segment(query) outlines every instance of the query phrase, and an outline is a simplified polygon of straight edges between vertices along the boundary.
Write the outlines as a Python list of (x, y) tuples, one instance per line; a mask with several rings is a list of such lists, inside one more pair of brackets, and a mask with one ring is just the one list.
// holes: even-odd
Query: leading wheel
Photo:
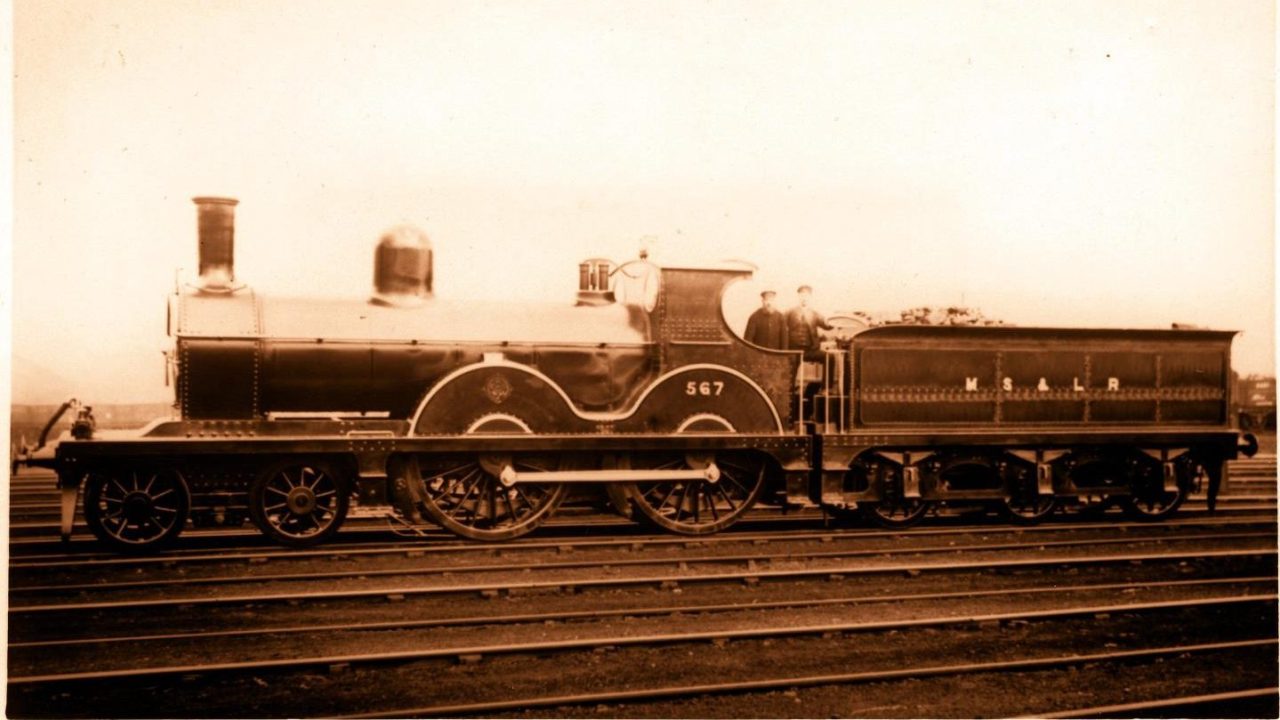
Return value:
[(326, 462), (306, 460), (290, 460), (268, 468), (257, 477), (250, 489), (250, 512), (256, 526), (268, 537), (281, 544), (294, 547), (305, 547), (317, 544), (335, 534), (343, 523), (349, 508), (348, 484), (345, 477), (338, 469)]
[(190, 494), (185, 481), (176, 470), (161, 468), (135, 468), (116, 470), (95, 470), (86, 474), (84, 508), (85, 520), (92, 533), (101, 541), (127, 552), (148, 552), (158, 549), (174, 539), (183, 530), (190, 508)]

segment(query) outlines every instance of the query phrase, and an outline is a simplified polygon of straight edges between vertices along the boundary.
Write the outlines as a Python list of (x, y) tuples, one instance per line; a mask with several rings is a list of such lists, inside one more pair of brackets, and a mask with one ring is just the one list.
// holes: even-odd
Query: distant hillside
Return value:
[[(172, 406), (166, 403), (151, 403), (147, 404), (108, 404), (91, 406), (99, 428), (133, 428), (142, 427), (156, 418), (169, 417), (175, 414)], [(44, 425), (57, 409), (59, 405), (16, 405), (11, 405), (11, 440), (18, 443), (24, 436), (28, 444), (35, 444)], [(50, 433), (51, 439), (69, 428), (74, 412), (68, 411)]]

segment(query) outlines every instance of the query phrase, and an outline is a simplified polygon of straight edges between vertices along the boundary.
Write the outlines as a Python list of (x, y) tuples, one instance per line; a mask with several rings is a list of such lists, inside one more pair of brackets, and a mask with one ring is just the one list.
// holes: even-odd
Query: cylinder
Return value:
[(609, 272), (610, 270), (608, 262), (602, 262), (596, 266), (597, 274), (597, 280), (596, 289), (603, 292), (609, 290)]
[(234, 279), (234, 251), (235, 207), (238, 203), (237, 199), (213, 197), (197, 197), (192, 199), (198, 210), (198, 256), (200, 283), (203, 287), (217, 289), (230, 287)]
[(579, 291), (585, 291), (590, 290), (591, 266), (589, 263), (584, 262), (579, 264)]

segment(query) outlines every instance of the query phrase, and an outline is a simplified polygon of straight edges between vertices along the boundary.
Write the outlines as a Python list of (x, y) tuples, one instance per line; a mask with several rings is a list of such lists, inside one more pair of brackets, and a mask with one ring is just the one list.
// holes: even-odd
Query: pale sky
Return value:
[(164, 302), (178, 267), (195, 268), (195, 194), (238, 197), (237, 278), (268, 294), (368, 294), (374, 244), (381, 230), (406, 220), (425, 228), (436, 248), (437, 291), (451, 297), (571, 301), (580, 258), (630, 259), (646, 237), (656, 261), (681, 264), (733, 257), (753, 261), (786, 302), (799, 281), (814, 284), (819, 309), (891, 312), (918, 305), (966, 304), (1020, 326), (1167, 327), (1172, 321), (1240, 331), (1234, 361), (1241, 372), (1273, 372), (1275, 12), (1270, 2), (981, 2), (974, 0), (919, 2), (246, 2), (17, 0), (14, 10), (14, 401), (57, 402), (71, 394), (94, 403), (163, 400)]

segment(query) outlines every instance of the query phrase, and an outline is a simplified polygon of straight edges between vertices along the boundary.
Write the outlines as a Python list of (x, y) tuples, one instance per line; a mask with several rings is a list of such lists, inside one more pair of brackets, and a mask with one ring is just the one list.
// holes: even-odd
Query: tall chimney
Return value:
[(195, 197), (194, 201), (198, 210), (199, 255), (199, 283), (202, 288), (214, 290), (228, 290), (234, 281), (234, 214), (238, 199), (211, 197)]

